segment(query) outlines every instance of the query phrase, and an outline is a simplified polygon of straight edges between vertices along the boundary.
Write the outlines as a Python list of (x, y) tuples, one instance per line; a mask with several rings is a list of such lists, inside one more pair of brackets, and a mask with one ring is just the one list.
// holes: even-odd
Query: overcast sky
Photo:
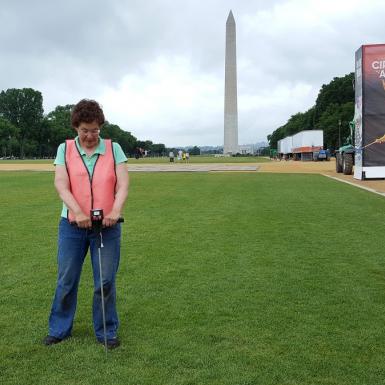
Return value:
[(362, 44), (385, 43), (385, 1), (381, 0), (232, 0), (179, 1), (175, 0), (23, 0), (0, 0), (0, 89), (32, 87), (43, 93), (45, 114), (51, 111), (58, 105), (74, 104), (82, 98), (91, 98), (100, 102), (104, 109), (107, 120), (130, 132), (138, 138), (172, 146), (203, 145), (223, 145), (225, 23), (231, 8), (236, 22), (237, 44), (239, 144), (263, 142), (267, 135), (286, 122), (293, 113), (305, 111), (314, 104), (320, 87), (337, 76), (342, 76), (354, 70), (354, 52)]

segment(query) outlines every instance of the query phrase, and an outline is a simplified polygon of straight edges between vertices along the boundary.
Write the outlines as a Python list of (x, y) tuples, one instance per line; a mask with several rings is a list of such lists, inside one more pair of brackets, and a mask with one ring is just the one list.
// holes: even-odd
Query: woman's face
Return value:
[(95, 148), (98, 145), (99, 139), (100, 128), (99, 124), (95, 121), (96, 122), (88, 123), (80, 123), (79, 127), (75, 128), (78, 133), (80, 143), (84, 148), (91, 149)]

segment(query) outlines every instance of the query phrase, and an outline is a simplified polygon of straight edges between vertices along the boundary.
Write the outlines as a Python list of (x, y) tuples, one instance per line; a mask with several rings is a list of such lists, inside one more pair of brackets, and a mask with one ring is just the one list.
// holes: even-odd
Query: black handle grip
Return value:
[[(120, 217), (117, 221), (117, 223), (123, 223), (125, 222), (123, 217)], [(77, 226), (77, 224), (74, 220), (74, 222), (70, 222), (70, 225), (75, 226)]]

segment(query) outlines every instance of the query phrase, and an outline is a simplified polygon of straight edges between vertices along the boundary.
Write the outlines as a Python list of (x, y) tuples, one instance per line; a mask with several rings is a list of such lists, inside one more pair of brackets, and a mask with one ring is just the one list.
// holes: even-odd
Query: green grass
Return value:
[[(225, 157), (203, 156), (191, 156), (189, 163), (261, 163), (270, 162), (270, 159), (266, 157)], [(169, 163), (169, 157), (147, 157), (145, 158), (136, 159), (134, 158), (129, 158), (127, 163), (138, 164), (148, 164)], [(24, 160), (0, 160), (0, 165), (3, 164), (31, 163), (34, 164), (53, 164), (53, 159), (26, 159)], [(175, 157), (175, 163), (185, 164), (185, 161), (178, 161)]]
[(121, 322), (119, 333), (123, 345), (105, 358), (102, 346), (94, 341), (91, 316), (92, 279), (89, 258), (86, 259), (79, 292), (78, 308), (72, 339), (48, 348), (39, 344), (47, 329), (47, 320), (56, 280), (56, 236), (60, 204), (52, 185), (53, 173), (1, 172), (0, 177), (0, 245), (0, 331), (0, 384), (130, 384), (135, 385), (180, 384), (277, 385), (290, 384), (381, 385), (385, 377), (385, 260), (384, 256), (385, 198), (317, 175), (170, 173), (136, 173), (131, 175), (131, 189), (123, 227), (122, 257), (118, 279), (118, 305)]

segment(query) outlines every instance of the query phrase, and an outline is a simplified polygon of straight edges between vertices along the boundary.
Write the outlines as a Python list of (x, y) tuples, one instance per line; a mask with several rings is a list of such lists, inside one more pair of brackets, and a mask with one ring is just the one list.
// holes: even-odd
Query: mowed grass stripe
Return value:
[(91, 384), (101, 381), (106, 384), (381, 384), (385, 376), (384, 320), (385, 316), (385, 264), (384, 259), (385, 199), (317, 175), (169, 173), (163, 174), (132, 174), (130, 194), (123, 227), (122, 256), (118, 281), (118, 299), (121, 321), (120, 336), (124, 345), (105, 360), (101, 346), (94, 342), (91, 319), (92, 275), (87, 257), (79, 291), (78, 311), (71, 340), (49, 349), (38, 344), (45, 334), (48, 314), (55, 285), (56, 267), (56, 235), (60, 204), (52, 185), (53, 175), (49, 173), (0, 173), (1, 216), (0, 231), (2, 269), (0, 290), (3, 338), (1, 346), (0, 375), (4, 384)]

